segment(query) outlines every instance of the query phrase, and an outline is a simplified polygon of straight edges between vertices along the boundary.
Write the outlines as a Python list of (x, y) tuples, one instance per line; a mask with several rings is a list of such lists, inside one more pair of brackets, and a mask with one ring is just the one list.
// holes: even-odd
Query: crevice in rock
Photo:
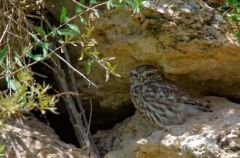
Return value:
[(240, 99), (238, 98), (232, 97), (228, 97), (230, 98), (226, 98), (232, 102), (239, 104), (240, 104)]
[(232, 97), (221, 95), (220, 95), (217, 93), (211, 93), (213, 92), (209, 93), (208, 92), (207, 96), (214, 96), (219, 97), (223, 97), (230, 101), (234, 103), (240, 104), (240, 98), (235, 97), (231, 96)]
[[(115, 125), (120, 122), (121, 122), (128, 117), (133, 115), (135, 111), (135, 107), (134, 109), (133, 105), (123, 105), (125, 106), (121, 106), (121, 108), (114, 110), (105, 108), (98, 106), (93, 107), (92, 111), (91, 126), (91, 130), (93, 134), (99, 130), (105, 130), (110, 129)], [(90, 107), (89, 106), (85, 106), (86, 114), (88, 118), (89, 118), (91, 111)], [(82, 103), (85, 105), (87, 104)], [(97, 105), (96, 103), (95, 105)]]
[[(69, 116), (65, 107), (61, 98), (57, 104), (57, 112), (60, 114), (54, 114), (50, 112), (48, 112), (44, 115), (41, 114), (40, 111), (34, 110), (32, 112), (39, 120), (45, 123), (55, 130), (55, 132), (59, 137), (62, 141), (72, 144), (78, 147), (79, 147), (75, 133), (71, 123), (69, 119)], [(128, 117), (134, 114), (135, 110), (135, 108), (131, 105), (127, 105), (121, 106), (121, 108), (115, 110), (104, 108), (100, 106), (97, 100), (93, 100), (92, 113), (91, 124), (90, 129), (93, 134), (99, 130), (106, 130), (111, 128), (118, 123), (122, 121)], [(44, 76), (47, 76), (47, 78), (44, 78), (38, 75), (34, 76), (37, 81), (41, 83), (41, 82), (45, 82), (51, 85), (52, 87), (51, 91), (48, 92), (51, 94), (56, 94), (56, 92), (58, 92), (52, 73), (44, 64), (39, 63), (39, 64), (34, 65), (32, 68), (33, 71)], [(91, 111), (90, 107), (86, 101), (83, 101), (83, 106), (84, 106), (87, 117), (88, 118), (89, 118)]]
[(76, 147), (80, 147), (75, 134), (74, 131), (72, 124), (70, 122), (69, 117), (67, 113), (61, 113), (61, 112), (58, 114), (54, 114), (50, 112), (48, 112), (44, 115), (43, 115), (38, 111), (32, 111), (33, 114), (41, 121), (45, 123), (52, 128), (62, 141), (66, 143), (75, 145)]

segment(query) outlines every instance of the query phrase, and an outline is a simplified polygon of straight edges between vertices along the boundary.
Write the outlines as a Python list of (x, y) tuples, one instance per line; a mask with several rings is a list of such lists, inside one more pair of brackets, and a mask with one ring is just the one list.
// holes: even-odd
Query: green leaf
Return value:
[(23, 51), (23, 52), (26, 56), (27, 57), (28, 57), (36, 61), (38, 61), (43, 59), (47, 56), (42, 55), (44, 54), (44, 51), (46, 55), (47, 53), (48, 48), (47, 50), (48, 47), (46, 43), (45, 45), (43, 41), (41, 44), (42, 48), (43, 52), (44, 50), (43, 54), (33, 54), (30, 48), (31, 47), (25, 47)]
[(63, 6), (60, 14), (60, 22), (62, 23), (64, 21), (67, 14), (67, 9), (64, 7)]
[[(40, 54), (34, 54), (30, 51), (25, 55), (35, 61), (39, 61), (44, 59), (45, 58), (46, 58), (47, 52), (45, 52), (46, 55)], [(42, 47), (42, 49), (43, 49), (43, 48)], [(45, 51), (45, 50), (44, 49), (44, 51)]]
[(94, 10), (93, 12), (94, 16), (97, 16), (95, 17), (99, 18), (99, 14), (98, 10)]
[(89, 0), (90, 7), (91, 6), (98, 3), (97, 2), (96, 0), (95, 0)]
[(99, 56), (100, 54), (101, 53), (97, 51), (93, 51), (91, 52), (87, 52), (86, 54), (91, 57)]
[(46, 33), (43, 27), (36, 27), (36, 32), (41, 34), (42, 36), (46, 35)]
[(79, 60), (82, 60), (84, 57), (85, 52), (83, 51), (82, 50), (79, 58)]
[(240, 13), (240, 4), (238, 4), (236, 9), (237, 13)]
[(36, 47), (38, 44), (39, 40), (36, 34), (31, 34), (32, 37), (34, 41), (33, 43)]
[(117, 8), (123, 8), (124, 6), (120, 3), (114, 3), (113, 2), (112, 7)]
[(237, 0), (228, 0), (228, 2), (232, 5), (237, 3), (239, 1)]
[(235, 36), (240, 40), (240, 30), (236, 32)]
[(80, 0), (79, 3), (81, 4), (77, 4), (75, 10), (75, 12), (76, 14), (82, 12), (83, 10), (81, 5), (84, 5), (85, 1), (86, 0)]
[(130, 0), (132, 1), (127, 1), (127, 4), (131, 6), (133, 10), (134, 13), (139, 13), (140, 11), (140, 7), (143, 2), (147, 0)]
[(85, 1), (86, 0), (81, 0), (78, 2), (84, 5)]
[(79, 34), (71, 29), (67, 28), (65, 28), (57, 30), (58, 35), (69, 36), (77, 36), (75, 35)]
[(69, 28), (65, 28), (57, 30), (58, 35), (69, 36), (77, 36), (79, 33)]
[(106, 4), (108, 10), (110, 10), (112, 5), (112, 0), (109, 0)]
[(80, 33), (79, 27), (77, 25), (73, 24), (67, 24), (68, 27), (74, 31), (78, 33)]
[(41, 54), (30, 54), (29, 57), (35, 61), (39, 61), (44, 59), (45, 57)]
[(113, 65), (115, 66), (111, 66), (110, 69), (111, 72), (114, 73), (116, 72), (117, 65)]
[(53, 37), (56, 37), (58, 35), (57, 31), (58, 29), (54, 26), (53, 25), (52, 32), (51, 30)]
[(236, 14), (231, 14), (229, 18), (230, 19), (233, 21), (240, 21), (240, 15)]
[(17, 73), (17, 79), (20, 81), (24, 81), (22, 80), (26, 81), (30, 81), (34, 79), (33, 78), (30, 72), (26, 71), (19, 71), (21, 72)]
[(48, 43), (46, 42), (42, 42), (41, 45), (43, 53), (43, 56), (46, 57), (48, 53)]
[(23, 65), (20, 59), (20, 57), (17, 51), (14, 51), (14, 59), (16, 63), (19, 67), (23, 67)]
[[(0, 132), (5, 126), (4, 121), (2, 120), (0, 120)], [(0, 150), (1, 152), (2, 145), (0, 145)]]
[(85, 18), (84, 17), (80, 17), (80, 22), (85, 25), (87, 25), (87, 22)]
[(76, 14), (82, 12), (83, 10), (81, 5), (77, 4), (76, 9), (75, 7), (75, 12)]
[(8, 52), (8, 47), (6, 45), (0, 52), (0, 63), (1, 65)]
[(17, 91), (18, 87), (19, 89), (19, 84), (16, 80), (9, 78), (11, 77), (6, 77), (6, 81), (9, 88), (10, 88), (14, 91)]
[(5, 146), (1, 144), (0, 147), (0, 156), (4, 156), (4, 154)]
[(85, 70), (87, 75), (89, 75), (91, 71), (92, 67), (93, 60), (92, 62), (92, 60), (88, 60), (85, 65)]

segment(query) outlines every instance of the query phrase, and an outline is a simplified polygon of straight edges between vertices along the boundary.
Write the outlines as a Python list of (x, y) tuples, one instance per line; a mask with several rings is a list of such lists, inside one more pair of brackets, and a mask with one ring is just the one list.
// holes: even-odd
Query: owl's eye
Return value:
[(131, 72), (130, 75), (132, 78), (137, 78), (138, 76), (138, 74), (134, 72)]
[(146, 72), (146, 77), (151, 77), (155, 76), (155, 73), (151, 72), (147, 73)]

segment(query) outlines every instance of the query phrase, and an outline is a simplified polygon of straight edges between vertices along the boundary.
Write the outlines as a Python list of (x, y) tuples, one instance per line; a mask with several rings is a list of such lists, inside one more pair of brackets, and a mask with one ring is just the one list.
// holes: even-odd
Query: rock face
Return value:
[[(92, 98), (93, 108), (97, 110), (96, 105), (117, 111), (121, 107), (126, 107), (126, 112), (131, 104), (129, 92), (129, 73), (136, 65), (144, 63), (153, 64), (159, 67), (166, 76), (177, 84), (188, 90), (193, 94), (200, 95), (217, 94), (217, 95), (240, 98), (240, 75), (239, 71), (240, 67), (240, 49), (239, 44), (234, 36), (235, 30), (234, 25), (223, 18), (221, 14), (216, 10), (210, 7), (201, 0), (181, 1), (183, 0), (159, 0), (158, 4), (150, 2), (145, 2), (142, 7), (141, 15), (132, 15), (132, 11), (125, 9), (117, 9), (109, 11), (102, 11), (100, 18), (95, 20), (93, 24), (95, 28), (93, 35), (98, 43), (98, 49), (104, 57), (116, 56), (115, 64), (118, 64), (118, 71), (122, 77), (118, 78), (111, 77), (109, 81), (105, 83), (104, 70), (95, 64), (89, 77), (92, 81), (99, 85), (98, 89), (90, 87), (84, 83), (82, 79), (78, 78), (78, 85), (81, 92), (81, 98), (85, 105), (89, 104), (89, 99)], [(240, 144), (239, 140), (240, 126), (240, 114), (239, 105), (222, 98), (209, 97), (205, 99), (210, 101), (214, 112), (210, 113), (202, 113), (188, 119), (181, 125), (177, 125), (167, 126), (164, 130), (160, 130), (153, 127), (137, 113), (132, 117), (127, 119), (110, 130), (98, 132), (95, 136), (100, 151), (106, 152), (106, 158), (190, 158), (194, 157), (201, 158), (240, 158)], [(62, 7), (57, 1), (45, 0), (46, 8), (57, 18)], [(84, 71), (82, 62), (77, 61), (81, 47), (68, 48), (74, 64), (80, 71)], [(70, 13), (73, 13), (73, 2), (68, 0), (63, 0), (62, 3), (66, 5)], [(97, 118), (102, 121), (102, 117), (106, 118), (106, 113)], [(218, 4), (217, 0), (208, 2)], [(108, 122), (114, 118), (110, 117), (106, 122)], [(93, 112), (93, 117), (96, 116), (97, 112)]]
[(98, 139), (98, 145), (102, 150), (109, 151), (106, 157), (109, 158), (194, 158), (240, 158), (240, 139), (239, 135), (240, 129), (240, 105), (231, 102), (223, 98), (213, 97), (206, 97), (202, 100), (209, 101), (214, 112), (210, 113), (203, 113), (187, 119), (182, 125), (175, 125), (167, 126), (163, 131), (150, 126), (148, 121), (144, 119), (137, 113), (131, 118), (117, 125), (111, 130), (107, 131), (98, 132), (95, 137)]
[[(118, 119), (124, 113), (128, 113), (131, 102), (129, 91), (129, 73), (136, 65), (144, 63), (153, 64), (159, 67), (167, 77), (179, 86), (185, 89), (194, 95), (216, 95), (236, 98), (240, 98), (240, 75), (239, 71), (240, 67), (240, 47), (234, 35), (236, 31), (236, 27), (221, 15), (222, 14), (209, 6), (201, 0), (193, 0), (189, 1), (179, 0), (159, 0), (158, 5), (151, 2), (145, 2), (142, 7), (141, 16), (137, 15), (132, 15), (132, 11), (125, 9), (116, 9), (109, 11), (100, 11), (100, 18), (95, 20), (93, 24), (95, 28), (93, 35), (98, 44), (98, 49), (101, 53), (103, 57), (116, 57), (114, 63), (118, 65), (118, 71), (122, 77), (120, 78), (111, 77), (109, 81), (105, 83), (104, 70), (98, 66), (94, 66), (89, 77), (94, 82), (99, 85), (98, 89), (91, 87), (89, 88), (82, 79), (78, 79), (78, 85), (81, 92), (81, 98), (84, 104), (89, 105), (90, 97), (93, 104), (93, 126), (97, 122), (102, 125)], [(45, 0), (46, 7), (58, 20), (60, 11), (62, 7), (58, 2), (50, 0)], [(84, 72), (83, 66), (82, 62), (78, 61), (80, 49), (79, 47), (70, 47), (69, 50), (75, 67)], [(74, 4), (72, 1), (64, 0), (60, 3), (65, 5), (70, 13), (73, 13)], [(223, 2), (222, 0), (205, 0), (212, 6), (217, 6)], [(109, 119), (103, 120), (107, 115)], [(123, 109), (120, 113), (119, 109)]]
[[(193, 94), (200, 95), (216, 94), (222, 96), (240, 98), (240, 86), (239, 82), (240, 76), (239, 70), (240, 66), (239, 44), (234, 36), (236, 29), (233, 24), (223, 18), (221, 13), (206, 4), (221, 4), (223, 1), (210, 1), (194, 0), (190, 1), (172, 0), (159, 0), (158, 4), (150, 2), (145, 2), (142, 7), (141, 16), (137, 15), (132, 15), (132, 11), (120, 9), (108, 11), (101, 10), (100, 14), (100, 18), (95, 20), (93, 24), (95, 28), (93, 35), (98, 44), (98, 49), (101, 53), (103, 57), (116, 57), (114, 63), (118, 65), (118, 71), (123, 78), (116, 78), (112, 77), (109, 82), (105, 82), (104, 71), (98, 66), (94, 66), (89, 78), (100, 86), (97, 90), (95, 87), (90, 88), (79, 79), (79, 88), (82, 90), (83, 98), (88, 101), (90, 97), (98, 104), (109, 109), (116, 109), (131, 104), (129, 93), (129, 73), (133, 67), (139, 64), (146, 63), (157, 65), (165, 73), (168, 78), (172, 80), (177, 84), (188, 90)], [(46, 7), (57, 19), (62, 7), (54, 1), (45, 0)], [(79, 54), (80, 47), (69, 48), (76, 68), (83, 72), (82, 62), (77, 61)], [(63, 1), (71, 14), (74, 7), (74, 3), (66, 0)]]
[[(240, 75), (239, 71), (240, 65), (239, 45), (233, 35), (234, 31), (233, 27), (223, 18), (219, 12), (211, 8), (201, 1), (169, 1), (165, 0), (155, 4), (148, 2), (144, 3), (140, 17), (136, 15), (131, 15), (131, 12), (126, 10), (115, 10), (102, 13), (101, 17), (95, 21), (94, 26), (95, 26), (94, 35), (98, 43), (98, 48), (104, 57), (116, 57), (115, 63), (118, 65), (118, 71), (123, 78), (111, 78), (110, 82), (105, 82), (104, 71), (96, 65), (89, 77), (100, 86), (98, 89), (92, 88), (87, 88), (79, 82), (79, 86), (84, 92), (87, 99), (90, 93), (91, 97), (96, 99), (101, 106), (114, 109), (131, 103), (129, 96), (129, 73), (137, 64), (148, 63), (159, 66), (168, 78), (189, 91), (193, 94), (199, 95), (218, 94), (216, 95), (240, 98), (240, 83), (239, 85)], [(82, 65), (76, 62), (76, 66), (82, 71)]]
[(19, 119), (15, 120), (8, 120), (4, 126), (4, 129), (1, 135), (1, 142), (5, 147), (5, 151), (4, 156), (8, 158), (51, 158), (87, 158), (92, 157), (88, 155), (87, 150), (80, 149), (73, 146), (60, 141), (58, 137), (51, 128), (42, 123), (32, 116), (27, 116), (29, 117), (24, 118), (20, 121)]

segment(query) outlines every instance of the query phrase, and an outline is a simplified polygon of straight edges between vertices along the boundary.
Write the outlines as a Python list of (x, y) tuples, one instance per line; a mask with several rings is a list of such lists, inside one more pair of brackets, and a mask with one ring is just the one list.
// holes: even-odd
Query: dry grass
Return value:
[(23, 48), (27, 46), (30, 42), (30, 37), (28, 31), (25, 26), (26, 26), (27, 21), (26, 19), (26, 15), (24, 11), (24, 8), (20, 5), (20, 1), (16, 0), (1, 0), (0, 3), (0, 15), (2, 15), (1, 19), (0, 20), (0, 48), (1, 50), (4, 46), (8, 46), (9, 50), (9, 56), (14, 50), (20, 52), (21, 52)]

